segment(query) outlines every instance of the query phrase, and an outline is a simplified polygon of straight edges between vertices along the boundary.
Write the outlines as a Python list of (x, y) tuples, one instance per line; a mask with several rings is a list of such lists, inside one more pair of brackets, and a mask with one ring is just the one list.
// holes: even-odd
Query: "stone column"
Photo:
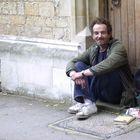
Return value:
[(76, 23), (76, 33), (80, 32), (81, 31), (85, 28), (86, 24), (86, 0), (75, 0), (75, 9)]

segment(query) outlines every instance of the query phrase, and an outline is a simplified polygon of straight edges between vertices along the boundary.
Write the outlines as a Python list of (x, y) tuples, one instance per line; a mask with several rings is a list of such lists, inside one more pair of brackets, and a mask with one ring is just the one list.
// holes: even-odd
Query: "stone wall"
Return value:
[(0, 34), (9, 35), (21, 36), (32, 37), (42, 38), (63, 40), (66, 41), (70, 41), (71, 39), (71, 0), (0, 0)]
[[(98, 14), (98, 10), (93, 10), (93, 6), (98, 7), (99, 0), (31, 0), (0, 0), (0, 47), (1, 73), (1, 77), (2, 89), (13, 93), (24, 94), (33, 96), (37, 97), (57, 99), (62, 99), (67, 98), (71, 100), (72, 92), (72, 87), (70, 79), (65, 75), (65, 67), (68, 61), (79, 54), (85, 49), (86, 36), (86, 27), (90, 18), (92, 19)], [(91, 8), (92, 13), (90, 16), (89, 12)], [(77, 50), (77, 43), (80, 47)]]
[(0, 51), (1, 69), (0, 67), (1, 75), (1, 84), (3, 92), (8, 92), (13, 94), (17, 94), (24, 95), (46, 99), (51, 99), (60, 101), (61, 100), (67, 100), (67, 102), (71, 101), (73, 85), (71, 79), (66, 76), (65, 72), (65, 68), (68, 61), (72, 58), (78, 55), (79, 51), (79, 44), (61, 41), (48, 40), (44, 39), (30, 38), (20, 37), (12, 36), (14, 37), (4, 36), (0, 36)]

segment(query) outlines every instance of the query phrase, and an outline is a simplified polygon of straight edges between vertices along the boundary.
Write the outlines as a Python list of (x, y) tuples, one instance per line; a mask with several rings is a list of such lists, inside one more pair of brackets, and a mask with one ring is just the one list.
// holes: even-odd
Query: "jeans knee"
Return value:
[(84, 63), (80, 61), (79, 61), (75, 63), (75, 66), (76, 68), (83, 67)]
[(80, 71), (85, 69), (89, 67), (84, 63), (80, 61), (79, 61), (75, 63), (75, 67), (77, 71)]

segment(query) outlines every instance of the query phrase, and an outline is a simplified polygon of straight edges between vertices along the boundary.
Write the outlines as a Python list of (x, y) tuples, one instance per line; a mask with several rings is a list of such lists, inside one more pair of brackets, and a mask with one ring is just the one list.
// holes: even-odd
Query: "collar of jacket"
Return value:
[[(117, 42), (119, 42), (118, 39), (111, 38), (108, 44), (107, 53), (107, 57), (108, 55), (108, 53), (111, 47), (113, 46), (111, 45)], [(95, 43), (96, 50), (95, 53), (96, 55), (99, 49), (99, 46)]]

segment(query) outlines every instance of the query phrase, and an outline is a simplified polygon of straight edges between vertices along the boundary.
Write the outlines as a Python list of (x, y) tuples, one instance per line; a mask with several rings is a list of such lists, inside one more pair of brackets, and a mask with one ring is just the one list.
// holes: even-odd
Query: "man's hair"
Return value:
[(112, 27), (109, 21), (106, 19), (102, 17), (98, 17), (100, 18), (97, 18), (93, 21), (89, 27), (89, 29), (92, 35), (93, 35), (93, 26), (96, 24), (105, 24), (107, 27), (108, 34), (109, 33), (113, 32), (112, 31)]

